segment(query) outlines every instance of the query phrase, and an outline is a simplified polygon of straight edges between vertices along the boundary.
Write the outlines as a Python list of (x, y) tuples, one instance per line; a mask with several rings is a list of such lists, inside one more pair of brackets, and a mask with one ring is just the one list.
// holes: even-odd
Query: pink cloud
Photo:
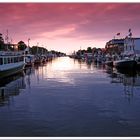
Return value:
[[(26, 40), (29, 36), (35, 43), (35, 40), (50, 40), (56, 41), (59, 39), (69, 39), (74, 40), (76, 39), (80, 41), (83, 40), (92, 40), (96, 42), (100, 42), (101, 40), (105, 40), (106, 42), (114, 36), (118, 32), (122, 32), (123, 35), (127, 34), (129, 28), (132, 28), (135, 36), (139, 36), (140, 11), (140, 4), (136, 3), (78, 3), (0, 3), (0, 32), (4, 33), (6, 29), (9, 29), (10, 34), (15, 42), (21, 40)], [(103, 47), (105, 46), (100, 46)]]

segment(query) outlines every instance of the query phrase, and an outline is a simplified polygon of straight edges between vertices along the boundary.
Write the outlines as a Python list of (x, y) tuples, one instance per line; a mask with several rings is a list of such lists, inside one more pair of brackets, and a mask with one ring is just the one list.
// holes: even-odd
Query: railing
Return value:
[(12, 56), (23, 55), (24, 53), (24, 51), (19, 51), (21, 52), (17, 51), (19, 52), (6, 51), (0, 51), (0, 56)]

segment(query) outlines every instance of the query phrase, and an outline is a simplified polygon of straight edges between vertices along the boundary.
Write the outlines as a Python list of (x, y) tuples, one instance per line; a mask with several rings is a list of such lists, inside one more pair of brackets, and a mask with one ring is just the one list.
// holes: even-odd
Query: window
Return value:
[(11, 59), (9, 57), (8, 59), (8, 63), (11, 63)]
[(20, 58), (20, 61), (23, 61), (24, 59), (24, 57), (22, 55)]
[(14, 63), (16, 63), (16, 57), (14, 57)]
[(4, 58), (4, 64), (7, 64), (7, 58)]
[(3, 65), (3, 58), (0, 58), (0, 65)]
[(15, 62), (18, 62), (18, 57), (15, 57)]
[(11, 57), (11, 63), (14, 63), (14, 59), (15, 58)]

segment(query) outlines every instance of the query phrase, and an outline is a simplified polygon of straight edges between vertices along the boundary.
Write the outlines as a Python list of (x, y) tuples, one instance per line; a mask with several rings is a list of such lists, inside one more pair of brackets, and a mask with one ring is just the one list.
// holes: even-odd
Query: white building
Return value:
[(133, 52), (134, 53), (135, 51), (136, 54), (140, 54), (140, 38), (127, 38), (123, 39), (113, 39), (106, 43), (106, 48), (118, 48), (114, 51), (116, 51), (116, 50), (121, 52), (124, 53), (122, 52), (128, 53), (129, 51), (129, 53)]
[(134, 38), (134, 49), (136, 54), (140, 54), (140, 38)]

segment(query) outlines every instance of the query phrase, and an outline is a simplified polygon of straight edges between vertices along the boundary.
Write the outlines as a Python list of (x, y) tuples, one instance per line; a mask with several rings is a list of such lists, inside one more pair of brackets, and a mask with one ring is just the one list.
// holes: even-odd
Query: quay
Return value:
[(68, 56), (71, 58), (84, 60), (82, 61), (92, 61), (96, 63), (106, 65), (110, 67), (114, 67), (124, 69), (139, 69), (140, 67), (140, 38), (136, 38), (132, 37), (132, 33), (130, 29), (129, 30), (129, 35), (127, 36), (123, 39), (113, 39), (107, 42), (105, 46), (105, 48), (94, 48), (88, 47), (87, 50), (81, 50), (81, 49), (74, 53)]

